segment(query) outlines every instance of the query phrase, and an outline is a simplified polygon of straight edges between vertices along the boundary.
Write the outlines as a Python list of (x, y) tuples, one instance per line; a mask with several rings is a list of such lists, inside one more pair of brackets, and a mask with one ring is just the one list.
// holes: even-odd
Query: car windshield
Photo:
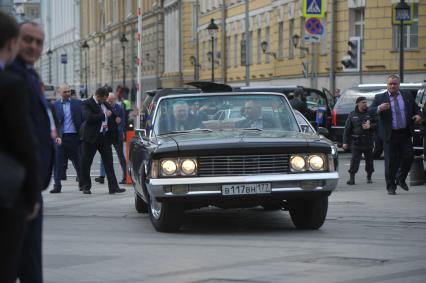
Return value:
[(169, 97), (161, 99), (157, 107), (154, 122), (154, 133), (161, 135), (179, 132), (198, 131), (224, 130), (228, 129), (233, 130), (237, 129), (262, 131), (264, 130), (287, 131), (300, 131), (296, 120), (290, 106), (285, 98), (281, 95), (253, 94), (242, 93), (241, 95), (210, 95)]

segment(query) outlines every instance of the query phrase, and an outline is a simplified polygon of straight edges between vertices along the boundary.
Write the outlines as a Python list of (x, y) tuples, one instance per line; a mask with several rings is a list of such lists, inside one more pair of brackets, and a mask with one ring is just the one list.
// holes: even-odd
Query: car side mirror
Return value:
[(142, 139), (146, 138), (146, 129), (137, 129), (135, 130), (136, 136), (137, 134), (139, 138)]
[(327, 136), (329, 135), (329, 133), (328, 129), (327, 129), (323, 127), (318, 127), (317, 129), (317, 133), (320, 135)]

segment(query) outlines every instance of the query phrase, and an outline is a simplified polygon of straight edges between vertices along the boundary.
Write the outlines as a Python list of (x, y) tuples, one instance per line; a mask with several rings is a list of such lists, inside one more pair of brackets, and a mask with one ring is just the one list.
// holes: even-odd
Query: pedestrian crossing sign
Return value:
[(325, 10), (324, 4), (325, 6), (325, 0), (303, 0), (303, 16), (306, 18), (320, 18), (324, 17)]

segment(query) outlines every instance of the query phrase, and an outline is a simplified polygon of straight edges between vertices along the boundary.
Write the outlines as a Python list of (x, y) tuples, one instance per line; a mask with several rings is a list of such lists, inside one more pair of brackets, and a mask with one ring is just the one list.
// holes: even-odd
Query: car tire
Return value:
[(175, 232), (179, 230), (181, 225), (183, 221), (183, 206), (177, 203), (173, 203), (157, 202), (154, 198), (150, 196), (149, 199), (149, 204), (150, 202), (148, 213), (149, 211), (149, 216), (152, 224), (157, 231), (162, 232)]
[(328, 206), (328, 196), (323, 197), (309, 198), (296, 200), (290, 202), (291, 204), (289, 210), (292, 221), (298, 229), (305, 229), (310, 230), (319, 229), (323, 224), (325, 220), (327, 214)]
[(149, 209), (148, 205), (136, 192), (135, 194), (135, 208), (138, 213), (148, 213), (148, 209)]

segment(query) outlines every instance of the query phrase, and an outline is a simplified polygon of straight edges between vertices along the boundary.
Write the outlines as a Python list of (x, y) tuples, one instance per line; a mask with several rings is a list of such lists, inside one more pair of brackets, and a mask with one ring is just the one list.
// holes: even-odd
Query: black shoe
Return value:
[(49, 191), (51, 192), (48, 193), (61, 193), (61, 189), (57, 187), (53, 187), (55, 188)]
[(88, 189), (84, 189), (83, 192), (83, 194), (91, 194), (91, 191)]
[(101, 184), (104, 184), (104, 181), (105, 177), (99, 176), (100, 177), (96, 177), (95, 180), (97, 182)]
[(369, 184), (373, 183), (371, 179), (367, 179), (367, 183)]
[(347, 182), (348, 185), (355, 185), (355, 175), (356, 174), (350, 173), (350, 178)]
[(122, 193), (126, 191), (127, 190), (120, 188), (118, 188), (114, 190), (110, 190), (109, 193), (109, 194)]
[(118, 183), (121, 184), (126, 184), (126, 179), (124, 178)]
[(61, 177), (61, 180), (67, 180), (67, 176), (65, 175)]
[(387, 186), (387, 191), (389, 195), (396, 195), (396, 185), (392, 185), (388, 187)]
[(398, 184), (397, 185), (403, 189), (403, 190), (408, 191), (409, 191), (409, 188), (405, 181), (400, 181), (396, 183)]

